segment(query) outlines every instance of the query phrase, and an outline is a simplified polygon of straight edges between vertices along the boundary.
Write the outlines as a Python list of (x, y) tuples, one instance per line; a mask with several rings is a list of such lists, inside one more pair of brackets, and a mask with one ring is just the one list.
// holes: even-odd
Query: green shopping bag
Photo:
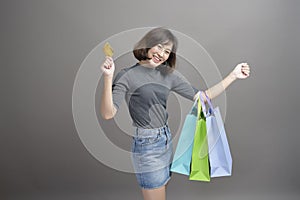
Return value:
[(191, 166), (191, 170), (189, 178), (190, 180), (205, 181), (210, 181), (210, 175), (208, 153), (208, 143), (206, 133), (206, 120), (203, 113), (201, 103), (199, 98), (198, 100), (198, 108), (197, 123), (194, 138)]

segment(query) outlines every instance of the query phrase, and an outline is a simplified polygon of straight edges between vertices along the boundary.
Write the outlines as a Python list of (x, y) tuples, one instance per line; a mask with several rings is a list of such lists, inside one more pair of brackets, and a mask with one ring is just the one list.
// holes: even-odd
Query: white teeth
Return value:
[(158, 57), (154, 56), (153, 57), (153, 61), (157, 63), (161, 61)]
[(154, 56), (153, 57), (156, 62), (160, 62), (162, 60), (158, 58), (159, 57)]

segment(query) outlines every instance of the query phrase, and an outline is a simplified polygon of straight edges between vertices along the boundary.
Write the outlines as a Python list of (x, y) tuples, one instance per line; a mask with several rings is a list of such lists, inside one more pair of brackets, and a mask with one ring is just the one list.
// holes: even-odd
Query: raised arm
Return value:
[(112, 58), (110, 57), (106, 57), (106, 59), (102, 65), (101, 66), (101, 70), (103, 71), (104, 81), (104, 85), (101, 98), (101, 103), (100, 108), (101, 116), (105, 119), (110, 119), (114, 117), (117, 111), (118, 110), (114, 107), (112, 95), (112, 89), (113, 75), (115, 70), (115, 66)]
[[(211, 100), (217, 96), (221, 93), (231, 84), (236, 80), (239, 79), (245, 79), (249, 77), (250, 73), (250, 66), (246, 63), (241, 63), (237, 65), (233, 71), (220, 82), (217, 84), (206, 90), (205, 92)], [(206, 98), (204, 94), (202, 94), (204, 100), (206, 101)], [(195, 99), (199, 94), (198, 92), (195, 96)]]

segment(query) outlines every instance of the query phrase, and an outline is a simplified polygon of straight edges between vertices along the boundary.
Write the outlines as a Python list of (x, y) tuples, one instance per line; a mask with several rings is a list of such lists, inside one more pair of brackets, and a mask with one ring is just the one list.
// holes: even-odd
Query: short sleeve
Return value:
[(128, 83), (125, 77), (125, 70), (121, 70), (116, 76), (114, 80), (112, 85), (112, 89), (113, 103), (116, 109), (118, 110), (120, 107), (125, 98), (125, 96), (128, 90)]
[(193, 99), (195, 95), (199, 90), (191, 85), (185, 77), (178, 72), (176, 71), (175, 70), (174, 75), (172, 84), (172, 88), (171, 90), (180, 95), (188, 99), (193, 100)]

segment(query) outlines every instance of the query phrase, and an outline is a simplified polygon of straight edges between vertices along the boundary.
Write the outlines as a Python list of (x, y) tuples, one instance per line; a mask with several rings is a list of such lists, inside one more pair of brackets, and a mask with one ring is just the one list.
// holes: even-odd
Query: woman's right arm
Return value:
[(115, 66), (112, 58), (110, 57), (106, 57), (106, 59), (102, 65), (101, 68), (102, 72), (103, 70), (104, 81), (104, 85), (101, 98), (101, 103), (100, 107), (101, 115), (104, 119), (110, 119), (114, 117), (117, 111), (113, 103), (112, 93), (112, 89), (113, 75), (115, 70)]

